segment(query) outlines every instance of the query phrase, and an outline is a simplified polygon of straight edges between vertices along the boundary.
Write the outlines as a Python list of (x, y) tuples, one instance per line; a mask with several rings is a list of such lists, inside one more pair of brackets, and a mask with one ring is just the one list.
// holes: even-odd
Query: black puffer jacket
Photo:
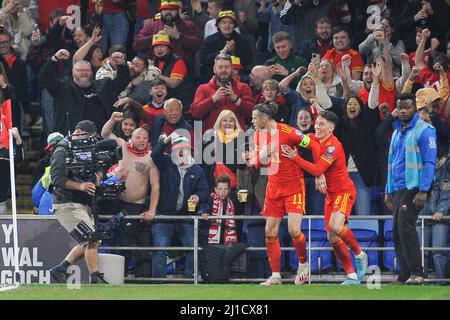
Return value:
[[(117, 71), (117, 77), (113, 80), (107, 78), (96, 81), (88, 88), (81, 88), (75, 84), (72, 77), (67, 77), (60, 79), (56, 78), (58, 62), (49, 61), (44, 67), (40, 76), (41, 81), (44, 86), (54, 98), (55, 118), (55, 131), (67, 134), (68, 130), (73, 131), (77, 123), (82, 120), (90, 120), (95, 123), (99, 132), (110, 116), (113, 110), (113, 105), (117, 100), (119, 93), (124, 90), (130, 81), (129, 68), (125, 65), (119, 65)], [(66, 113), (68, 114), (68, 118), (69, 126), (67, 126)]]

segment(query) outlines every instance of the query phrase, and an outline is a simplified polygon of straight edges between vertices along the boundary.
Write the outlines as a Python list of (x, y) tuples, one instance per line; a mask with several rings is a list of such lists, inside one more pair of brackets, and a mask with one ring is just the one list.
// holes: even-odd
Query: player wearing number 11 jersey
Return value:
[[(294, 160), (299, 167), (317, 177), (324, 173), (326, 180), (326, 193), (324, 217), (328, 238), (338, 260), (344, 268), (347, 274), (347, 279), (341, 284), (360, 284), (361, 279), (365, 276), (367, 269), (367, 254), (361, 250), (352, 232), (347, 225), (347, 220), (350, 215), (354, 203), (356, 198), (356, 190), (353, 182), (348, 175), (344, 150), (338, 139), (333, 135), (333, 131), (338, 122), (338, 117), (333, 113), (329, 111), (321, 111), (315, 123), (315, 128), (316, 134), (310, 136), (311, 140), (309, 146), (313, 153), (316, 163), (309, 162), (300, 157), (295, 150), (286, 148), (283, 152), (282, 156)], [(350, 247), (355, 255), (357, 267), (357, 272), (355, 273), (347, 246)]]
[(256, 130), (254, 139), (255, 145), (255, 151), (252, 157), (254, 165), (258, 168), (264, 167), (269, 177), (266, 191), (264, 207), (262, 213), (266, 218), (266, 225), (265, 229), (267, 253), (269, 258), (269, 263), (272, 270), (272, 276), (260, 285), (281, 285), (281, 269), (280, 265), (281, 251), (278, 237), (280, 221), (287, 212), (288, 218), (288, 229), (299, 260), (299, 266), (295, 281), (297, 285), (305, 283), (309, 276), (309, 268), (306, 257), (306, 242), (305, 237), (301, 230), (301, 222), (302, 216), (305, 212), (305, 188), (303, 171), (290, 159), (280, 157), (282, 149), (291, 147), (297, 150), (298, 146), (307, 147), (309, 138), (300, 132), (284, 124), (280, 124), (273, 120), (273, 112), (271, 106), (267, 104), (258, 104), (253, 108), (252, 121)]

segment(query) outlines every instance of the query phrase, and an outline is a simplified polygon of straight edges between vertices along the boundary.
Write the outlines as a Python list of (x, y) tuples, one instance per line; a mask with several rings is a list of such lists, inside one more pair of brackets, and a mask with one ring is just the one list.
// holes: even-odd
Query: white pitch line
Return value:
[(18, 284), (17, 284), (10, 286), (0, 287), (0, 292), (3, 292), (16, 289), (21, 285)]

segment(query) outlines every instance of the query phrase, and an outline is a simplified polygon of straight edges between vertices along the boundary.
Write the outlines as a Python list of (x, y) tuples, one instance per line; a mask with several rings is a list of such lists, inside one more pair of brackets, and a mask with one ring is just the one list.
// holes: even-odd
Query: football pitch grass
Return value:
[(0, 292), (0, 300), (116, 300), (244, 300), (450, 300), (450, 286), (404, 286), (382, 285), (380, 289), (369, 289), (365, 286), (358, 286), (322, 285), (318, 284), (301, 286), (290, 285), (263, 287), (251, 284), (209, 285), (196, 285), (174, 284), (161, 285), (125, 285), (121, 286), (103, 285), (82, 285), (80, 289), (69, 289), (64, 285), (24, 285), (12, 290)]

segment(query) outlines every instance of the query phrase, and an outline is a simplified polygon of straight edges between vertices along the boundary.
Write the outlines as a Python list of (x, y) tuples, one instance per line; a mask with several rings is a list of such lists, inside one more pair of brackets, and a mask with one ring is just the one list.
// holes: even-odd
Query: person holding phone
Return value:
[(232, 79), (232, 65), (231, 56), (227, 54), (218, 54), (215, 59), (215, 63), (213, 69), (215, 74), (208, 83), (200, 85), (196, 91), (194, 100), (190, 111), (194, 119), (203, 121), (202, 125), (203, 132), (212, 128), (220, 113), (224, 110), (231, 110), (236, 116), (241, 127), (245, 130), (246, 126), (245, 120), (250, 117), (254, 103), (251, 89), (247, 84)]

